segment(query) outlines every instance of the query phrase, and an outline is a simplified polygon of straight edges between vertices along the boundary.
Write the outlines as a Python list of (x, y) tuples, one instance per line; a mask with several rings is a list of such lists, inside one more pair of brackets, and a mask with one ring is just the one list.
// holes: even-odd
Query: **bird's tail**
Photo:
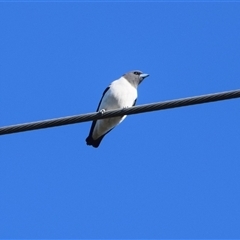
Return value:
[(98, 148), (98, 147), (100, 144), (104, 136), (101, 137), (95, 140), (91, 137), (93, 136), (88, 136), (86, 139), (87, 146), (88, 145), (90, 145), (96, 148)]

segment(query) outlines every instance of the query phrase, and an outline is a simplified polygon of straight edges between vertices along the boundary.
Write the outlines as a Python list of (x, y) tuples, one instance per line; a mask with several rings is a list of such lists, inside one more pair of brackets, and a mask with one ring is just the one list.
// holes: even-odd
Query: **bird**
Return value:
[[(137, 89), (139, 85), (145, 78), (150, 75), (138, 70), (134, 70), (126, 73), (118, 79), (114, 81), (107, 87), (103, 93), (100, 101), (96, 111), (102, 113), (108, 110), (121, 109), (131, 107), (135, 105), (138, 97)], [(115, 127), (123, 121), (127, 117), (126, 116), (115, 117), (103, 119), (96, 120), (92, 122), (88, 137), (86, 139), (86, 144), (95, 147), (93, 148), (98, 148), (104, 136), (108, 133)]]

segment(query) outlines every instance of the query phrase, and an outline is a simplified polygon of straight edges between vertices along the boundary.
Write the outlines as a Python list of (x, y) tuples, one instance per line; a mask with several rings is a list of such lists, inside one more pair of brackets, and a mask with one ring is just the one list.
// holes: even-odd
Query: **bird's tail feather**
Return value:
[(100, 144), (104, 136), (105, 135), (102, 136), (99, 138), (95, 140), (91, 137), (93, 136), (88, 136), (86, 139), (87, 146), (88, 145), (90, 145), (96, 148), (98, 148), (98, 147)]
[[(96, 148), (98, 148), (98, 147), (100, 144), (105, 135), (109, 133), (113, 128), (111, 129), (103, 135), (97, 139), (95, 140), (93, 139), (91, 135), (90, 134), (86, 139), (87, 146), (88, 145), (90, 145)], [(91, 134), (91, 132), (89, 133)]]

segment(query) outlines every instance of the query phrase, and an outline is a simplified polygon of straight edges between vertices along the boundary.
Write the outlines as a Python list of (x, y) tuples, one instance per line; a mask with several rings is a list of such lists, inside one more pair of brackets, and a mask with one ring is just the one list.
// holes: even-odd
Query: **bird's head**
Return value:
[(124, 74), (123, 77), (136, 88), (137, 88), (140, 83), (147, 77), (149, 76), (149, 74), (143, 73), (144, 72), (138, 70), (134, 70)]

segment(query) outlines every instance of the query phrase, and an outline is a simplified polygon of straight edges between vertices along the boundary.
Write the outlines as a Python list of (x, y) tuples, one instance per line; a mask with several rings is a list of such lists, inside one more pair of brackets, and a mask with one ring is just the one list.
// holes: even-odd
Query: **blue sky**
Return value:
[[(105, 138), (98, 149), (87, 146), (84, 142), (90, 127), (90, 122), (8, 135), (0, 136), (0, 238), (240, 238), (240, 160), (239, 99), (219, 102), (129, 116)], [(0, 98), (1, 126), (86, 113), (95, 111), (103, 91), (109, 83), (131, 69), (139, 69), (151, 75), (140, 85), (137, 105), (235, 89), (240, 87), (240, 69), (239, 65), (240, 51), (240, 3), (212, 2), (104, 3), (57, 2), (47, 3), (20, 3), (0, 2)]]

